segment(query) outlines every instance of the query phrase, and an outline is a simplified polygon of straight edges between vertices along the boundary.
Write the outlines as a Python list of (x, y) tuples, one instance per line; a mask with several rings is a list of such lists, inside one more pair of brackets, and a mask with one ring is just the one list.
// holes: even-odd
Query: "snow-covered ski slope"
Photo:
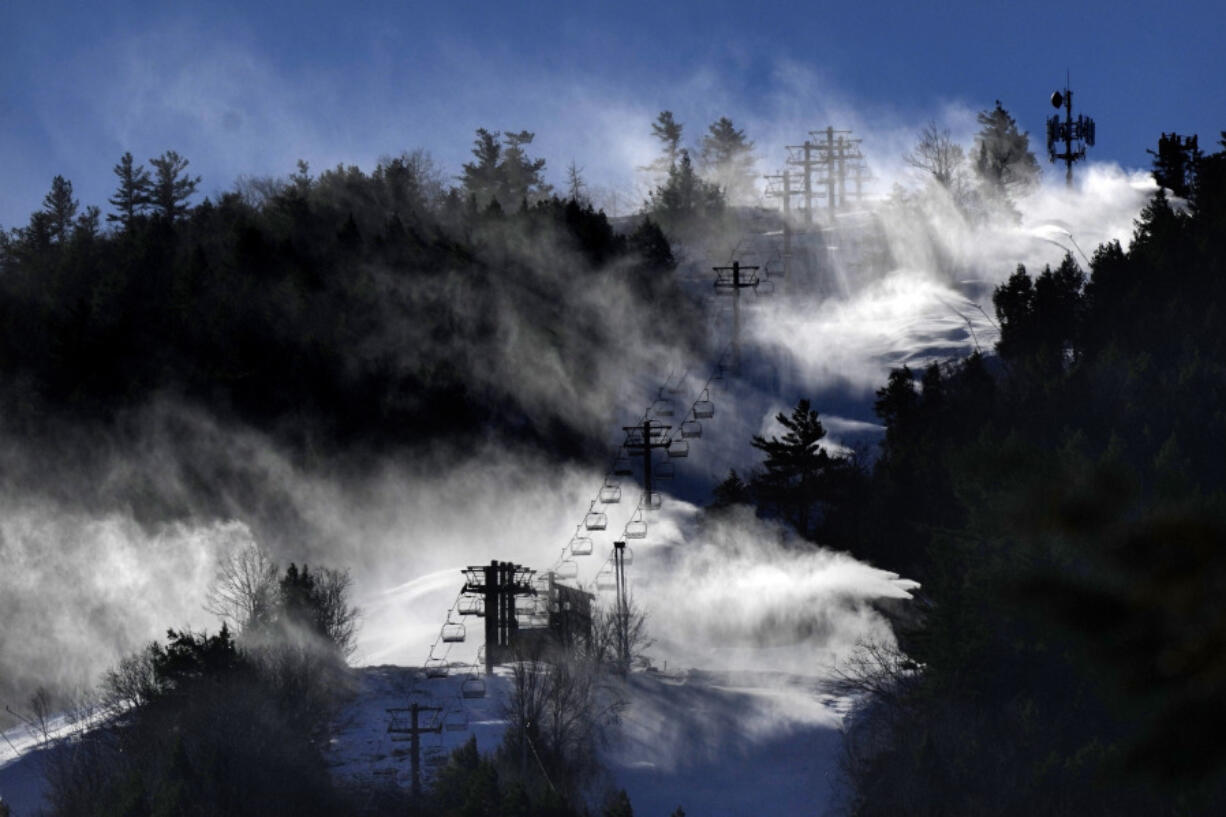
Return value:
[[(852, 702), (826, 693), (819, 680), (779, 673), (669, 671), (634, 672), (623, 682), (614, 680), (611, 693), (627, 703), (616, 725), (608, 729), (602, 753), (611, 785), (626, 789), (638, 814), (670, 814), (679, 804), (694, 815), (819, 814), (834, 802), (841, 739), (840, 726)], [(423, 709), (419, 725), (443, 727), (421, 736), (423, 778), (427, 786), (435, 770), (473, 734), (481, 752), (496, 750), (505, 731), (505, 707), (512, 686), (506, 670), (489, 679), (486, 698), (460, 698), (460, 677), (426, 678), (421, 669), (382, 666), (360, 669), (359, 691), (339, 717), (327, 758), (338, 780), (355, 787), (410, 786), (409, 743), (388, 732), (389, 710), (416, 704), (444, 710), (438, 714)]]

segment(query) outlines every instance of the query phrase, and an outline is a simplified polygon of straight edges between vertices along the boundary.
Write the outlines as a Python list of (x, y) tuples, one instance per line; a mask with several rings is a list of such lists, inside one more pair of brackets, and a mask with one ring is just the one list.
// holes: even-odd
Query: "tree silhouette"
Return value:
[(705, 174), (723, 187), (725, 198), (735, 201), (744, 201), (753, 195), (755, 177), (753, 151), (754, 143), (746, 139), (743, 130), (737, 130), (729, 118), (722, 117), (709, 126), (707, 134), (703, 137), (700, 156), (700, 164)]
[(119, 185), (115, 193), (108, 201), (117, 211), (107, 215), (107, 222), (119, 222), (125, 231), (130, 230), (136, 217), (148, 206), (151, 187), (151, 181), (147, 170), (141, 165), (135, 165), (131, 152), (125, 152), (118, 164), (114, 166), (114, 172), (119, 180)]
[(650, 165), (648, 169), (667, 171), (676, 166), (681, 153), (680, 143), (684, 126), (676, 121), (671, 111), (665, 110), (660, 112), (655, 122), (652, 123), (652, 135), (661, 142), (663, 155)]
[(187, 211), (187, 201), (195, 192), (201, 180), (200, 176), (192, 177), (184, 173), (190, 161), (173, 151), (167, 151), (159, 157), (151, 159), (150, 163), (154, 170), (154, 176), (150, 185), (148, 201), (155, 213), (168, 221), (175, 221)]
[(52, 242), (63, 243), (68, 239), (79, 204), (72, 196), (73, 192), (72, 184), (62, 176), (57, 175), (53, 179), (51, 189), (43, 199), (43, 210), (47, 216), (47, 225)]
[(1028, 134), (1019, 130), (1014, 119), (997, 100), (994, 110), (978, 113), (977, 120), (982, 127), (977, 135), (973, 155), (973, 166), (986, 199), (999, 209), (1012, 213), (1012, 198), (1027, 193), (1037, 185), (1041, 174), (1040, 166), (1029, 146)]
[(811, 409), (809, 400), (802, 398), (789, 416), (781, 412), (775, 418), (787, 431), (782, 437), (773, 436), (768, 439), (757, 435), (752, 438), (751, 445), (765, 453), (765, 473), (760, 479), (757, 486), (769, 503), (773, 505), (806, 537), (811, 533), (812, 511), (818, 497), (819, 481), (831, 463), (830, 456), (819, 446), (826, 433), (815, 410)]

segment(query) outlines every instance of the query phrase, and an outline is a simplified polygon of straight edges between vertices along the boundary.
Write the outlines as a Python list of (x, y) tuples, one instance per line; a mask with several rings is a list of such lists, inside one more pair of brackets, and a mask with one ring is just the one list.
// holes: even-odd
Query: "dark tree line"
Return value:
[[(1002, 333), (993, 358), (979, 355), (914, 372), (899, 368), (877, 394), (876, 410), (888, 428), (875, 466), (835, 469), (812, 453), (821, 427), (806, 403), (781, 421), (789, 433), (775, 440), (754, 440), (766, 455), (765, 470), (746, 480), (735, 474), (717, 490), (717, 502), (752, 501), (826, 545), (830, 543), (922, 582), (915, 604), (895, 618), (901, 653), (869, 644), (845, 680), (868, 695), (849, 732), (847, 765), (853, 814), (991, 814), (1163, 815), (1219, 813), (1226, 805), (1226, 752), (1220, 739), (1226, 720), (1226, 627), (1218, 591), (1226, 571), (1226, 329), (1221, 317), (1226, 300), (1226, 149), (1203, 156), (1194, 138), (1164, 134), (1155, 157), (1155, 174), (1162, 186), (1142, 212), (1129, 250), (1114, 242), (1098, 247), (1085, 270), (1070, 256), (1034, 276), (1022, 267), (993, 296)], [(810, 489), (794, 494), (802, 480), (781, 478), (793, 463), (807, 463)], [(1186, 200), (1186, 209), (1171, 206), (1166, 189)]]
[(625, 289), (638, 304), (643, 341), (692, 337), (672, 277), (672, 254), (662, 232), (648, 220), (623, 233), (592, 207), (554, 198), (541, 176), (544, 162), (526, 155), (533, 134), (481, 131), (461, 185), (447, 190), (425, 156), (411, 153), (382, 161), (371, 174), (346, 165), (312, 176), (304, 163), (287, 179), (243, 180), (235, 191), (191, 204), (200, 178), (187, 174), (188, 160), (170, 151), (143, 166), (126, 153), (114, 168), (117, 184), (106, 218), (114, 229), (101, 231), (97, 207), (81, 212), (70, 182), (57, 176), (43, 206), (26, 226), (0, 232), (0, 402), (13, 429), (34, 434), (52, 418), (102, 423), (155, 397), (170, 395), (271, 432), (294, 445), (405, 444), (476, 432), (545, 445), (566, 455), (585, 451), (594, 441), (589, 419), (524, 390), (532, 360), (507, 360), (506, 337), (535, 337), (540, 355), (558, 360), (571, 389), (597, 388), (617, 321), (602, 315), (591, 288)]

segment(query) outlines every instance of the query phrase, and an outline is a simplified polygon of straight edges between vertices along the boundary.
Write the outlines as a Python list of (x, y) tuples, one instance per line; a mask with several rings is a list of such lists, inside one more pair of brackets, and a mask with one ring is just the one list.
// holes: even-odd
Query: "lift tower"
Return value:
[[(1050, 162), (1063, 161), (1066, 165), (1066, 184), (1071, 187), (1073, 183), (1073, 162), (1085, 159), (1086, 146), (1095, 146), (1095, 121), (1091, 118), (1079, 115), (1075, 121), (1072, 117), (1072, 94), (1066, 79), (1066, 87), (1063, 92), (1056, 91), (1051, 94), (1051, 104), (1058, 110), (1063, 106), (1065, 110), (1065, 117), (1063, 122), (1058, 114), (1051, 116), (1047, 121), (1047, 145)], [(1064, 145), (1064, 152), (1057, 152), (1057, 146), (1062, 141)]]
[[(422, 792), (420, 770), (420, 735), (427, 733), (441, 733), (443, 728), (441, 721), (429, 726), (420, 725), (419, 715), (424, 712), (441, 713), (443, 708), (435, 706), (425, 706), (414, 702), (408, 707), (390, 708), (386, 711), (394, 716), (386, 731), (395, 735), (408, 735), (407, 738), (393, 736), (392, 741), (409, 740), (411, 744), (410, 750), (411, 758), (411, 791), (414, 803), (420, 802)], [(404, 723), (400, 716), (409, 714), (409, 723)]]
[(792, 227), (790, 218), (791, 208), (790, 202), (793, 195), (798, 195), (801, 191), (792, 190), (792, 175), (790, 171), (786, 170), (777, 175), (763, 177), (768, 181), (767, 198), (782, 198), (783, 226), (783, 242), (784, 276), (787, 277), (790, 273)]
[(463, 571), (466, 580), (462, 593), (481, 595), (484, 601), (485, 635), (485, 662), (486, 674), (492, 674), (493, 668), (511, 649), (518, 627), (515, 600), (518, 595), (537, 595), (532, 583), (534, 570), (508, 562), (491, 561), (489, 565), (470, 566)]
[(668, 448), (671, 442), (667, 432), (671, 429), (671, 425), (655, 423), (649, 418), (645, 418), (641, 424), (623, 427), (627, 435), (624, 446), (631, 456), (643, 456), (643, 479), (644, 493), (641, 507), (650, 510), (657, 508), (656, 496), (653, 489), (651, 450), (658, 448)]
[(731, 295), (733, 299), (733, 330), (732, 334), (733, 356), (733, 372), (739, 375), (741, 359), (739, 303), (741, 290), (750, 287), (757, 288), (760, 282), (757, 274), (758, 266), (742, 266), (735, 259), (731, 266), (712, 267), (718, 275), (714, 284), (717, 293)]
[(803, 188), (801, 192), (803, 196), (803, 206), (806, 226), (812, 226), (813, 222), (812, 209), (813, 196), (812, 177), (813, 170), (820, 164), (820, 160), (813, 155), (820, 148), (817, 144), (806, 140), (802, 145), (785, 147), (789, 152), (789, 158), (785, 161), (789, 165), (794, 165), (802, 168)]
[(617, 643), (619, 666), (624, 674), (629, 671), (630, 663), (629, 629), (630, 625), (630, 614), (625, 575), (625, 556), (626, 544), (625, 540), (618, 540), (614, 543), (614, 561), (616, 585), (616, 605)]

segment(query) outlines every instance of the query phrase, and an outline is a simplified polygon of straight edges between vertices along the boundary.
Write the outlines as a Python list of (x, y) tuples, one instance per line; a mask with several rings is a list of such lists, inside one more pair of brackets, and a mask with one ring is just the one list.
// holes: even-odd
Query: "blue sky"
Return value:
[(695, 143), (708, 123), (727, 114), (756, 140), (763, 170), (780, 165), (784, 146), (827, 124), (853, 127), (887, 177), (918, 128), (931, 118), (969, 138), (975, 113), (1001, 98), (1040, 152), (1049, 95), (1071, 71), (1077, 106), (1098, 120), (1096, 159), (1141, 168), (1160, 131), (1199, 132), (1206, 146), (1226, 127), (1226, 57), (1219, 41), (1226, 28), (1226, 6), (1219, 2), (1187, 2), (1165, 18), (1156, 4), (1084, 3), (1061, 20), (1062, 3), (787, 3), (413, 3), (138, 2), (66, 3), (7, 0), (0, 14), (0, 226), (23, 224), (58, 172), (72, 180), (83, 203), (104, 204), (114, 181), (110, 169), (126, 149), (142, 160), (171, 148), (189, 157), (206, 194), (228, 189), (239, 175), (284, 175), (303, 157), (317, 170), (343, 161), (370, 168), (378, 157), (417, 147), (428, 149), (448, 177), (458, 173), (477, 127), (531, 130), (556, 185), (572, 158), (592, 183), (637, 196), (644, 181), (632, 169), (653, 150), (648, 124), (660, 109), (673, 109)]

